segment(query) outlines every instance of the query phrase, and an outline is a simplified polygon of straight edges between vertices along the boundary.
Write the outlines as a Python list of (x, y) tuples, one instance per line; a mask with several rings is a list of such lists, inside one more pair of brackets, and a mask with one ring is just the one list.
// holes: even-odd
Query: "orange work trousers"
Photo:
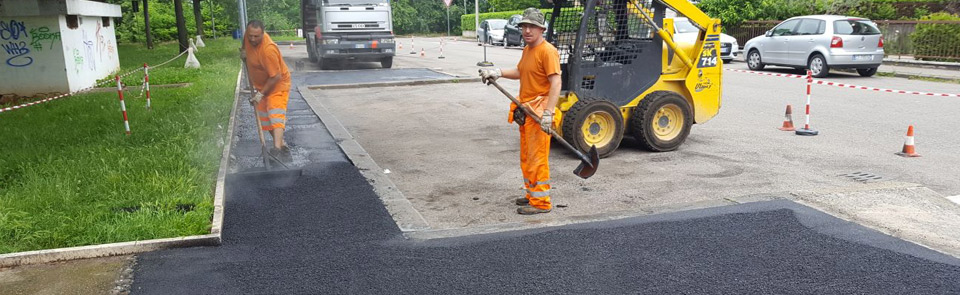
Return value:
[(289, 98), (289, 91), (275, 91), (275, 92), (263, 98), (256, 107), (258, 117), (261, 122), (261, 130), (270, 131), (276, 129), (284, 129), (286, 120), (285, 115)]
[(531, 206), (542, 209), (552, 209), (550, 194), (551, 187), (550, 182), (549, 158), (551, 135), (543, 131), (540, 126), (534, 119), (527, 116), (525, 124), (519, 127), (520, 135), (520, 159), (522, 172), (527, 193), (526, 196)]

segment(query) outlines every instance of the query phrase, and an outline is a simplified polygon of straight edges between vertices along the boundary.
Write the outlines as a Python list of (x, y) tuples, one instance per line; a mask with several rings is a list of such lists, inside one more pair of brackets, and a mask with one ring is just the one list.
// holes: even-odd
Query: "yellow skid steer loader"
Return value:
[[(718, 54), (719, 48), (720, 20), (710, 18), (687, 0), (555, 0), (547, 30), (547, 40), (560, 50), (563, 86), (557, 112), (560, 126), (556, 126), (564, 139), (584, 153), (595, 145), (601, 157), (609, 156), (616, 150), (625, 134), (634, 137), (644, 148), (658, 152), (676, 150), (685, 140), (693, 124), (706, 122), (718, 113), (721, 103), (722, 62)], [(665, 17), (668, 10), (686, 17), (701, 30), (695, 43), (678, 45), (673, 39), (673, 20)]]

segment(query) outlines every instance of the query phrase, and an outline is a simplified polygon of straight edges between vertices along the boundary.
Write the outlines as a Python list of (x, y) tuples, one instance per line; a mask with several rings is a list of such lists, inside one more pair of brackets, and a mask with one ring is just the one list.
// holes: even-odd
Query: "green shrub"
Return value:
[[(513, 11), (509, 11), (485, 13), (481, 13), (479, 16), (479, 23), (487, 19), (509, 19), (510, 16), (517, 14), (522, 14), (523, 10), (515, 10)], [(476, 31), (474, 19), (474, 14), (461, 15), (461, 31)], [(579, 22), (565, 22), (565, 26), (562, 28), (555, 28), (556, 31), (561, 32), (576, 31), (579, 24)], [(540, 11), (545, 14), (545, 19), (549, 22), (553, 9), (551, 8), (544, 8)], [(562, 11), (568, 11), (572, 10), (577, 11), (582, 11), (583, 7), (575, 7), (571, 8), (562, 8)]]
[[(918, 24), (914, 33), (910, 34), (915, 56), (928, 56), (920, 59), (929, 60), (956, 61), (960, 60), (960, 24)], [(922, 20), (930, 20), (941, 21), (945, 20), (960, 21), (960, 16), (955, 15), (943, 12), (935, 13), (923, 18)]]

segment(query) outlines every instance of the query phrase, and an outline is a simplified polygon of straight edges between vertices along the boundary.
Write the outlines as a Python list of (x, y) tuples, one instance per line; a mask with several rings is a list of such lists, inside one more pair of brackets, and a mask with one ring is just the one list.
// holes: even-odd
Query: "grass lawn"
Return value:
[[(151, 85), (191, 82), (192, 86), (181, 88), (151, 88), (153, 110), (147, 111), (138, 86), (126, 92), (125, 100), (133, 136), (125, 136), (116, 92), (88, 93), (0, 114), (0, 208), (0, 253), (202, 234), (209, 233), (213, 209), (212, 198), (223, 145), (228, 142), (226, 132), (239, 66), (237, 55), (238, 40), (224, 39), (207, 41), (197, 54), (202, 69), (182, 69), (186, 56), (150, 72)], [(156, 65), (178, 54), (176, 43), (164, 43), (148, 51), (141, 44), (118, 45), (122, 73), (145, 63)], [(128, 83), (139, 85), (143, 74), (139, 73), (124, 79)]]

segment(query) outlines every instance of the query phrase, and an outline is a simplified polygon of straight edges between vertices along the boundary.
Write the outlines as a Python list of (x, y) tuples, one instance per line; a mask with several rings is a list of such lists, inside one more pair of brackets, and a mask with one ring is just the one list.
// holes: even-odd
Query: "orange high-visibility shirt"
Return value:
[[(259, 46), (253, 46), (248, 43), (245, 47), (246, 53), (247, 64), (253, 85), (258, 91), (262, 91), (268, 79), (276, 75), (282, 75), (281, 79), (274, 88), (273, 92), (285, 91), (290, 89), (291, 85), (290, 73), (280, 53), (278, 46), (269, 39), (265, 37)], [(265, 95), (270, 95), (266, 92)]]
[(531, 48), (531, 46), (525, 46), (520, 60), (516, 66), (520, 74), (520, 92), (518, 100), (522, 102), (527, 102), (535, 99), (539, 96), (546, 98), (549, 92), (551, 84), (548, 79), (549, 75), (560, 74), (561, 70), (558, 50), (551, 44), (545, 40), (540, 44)]

